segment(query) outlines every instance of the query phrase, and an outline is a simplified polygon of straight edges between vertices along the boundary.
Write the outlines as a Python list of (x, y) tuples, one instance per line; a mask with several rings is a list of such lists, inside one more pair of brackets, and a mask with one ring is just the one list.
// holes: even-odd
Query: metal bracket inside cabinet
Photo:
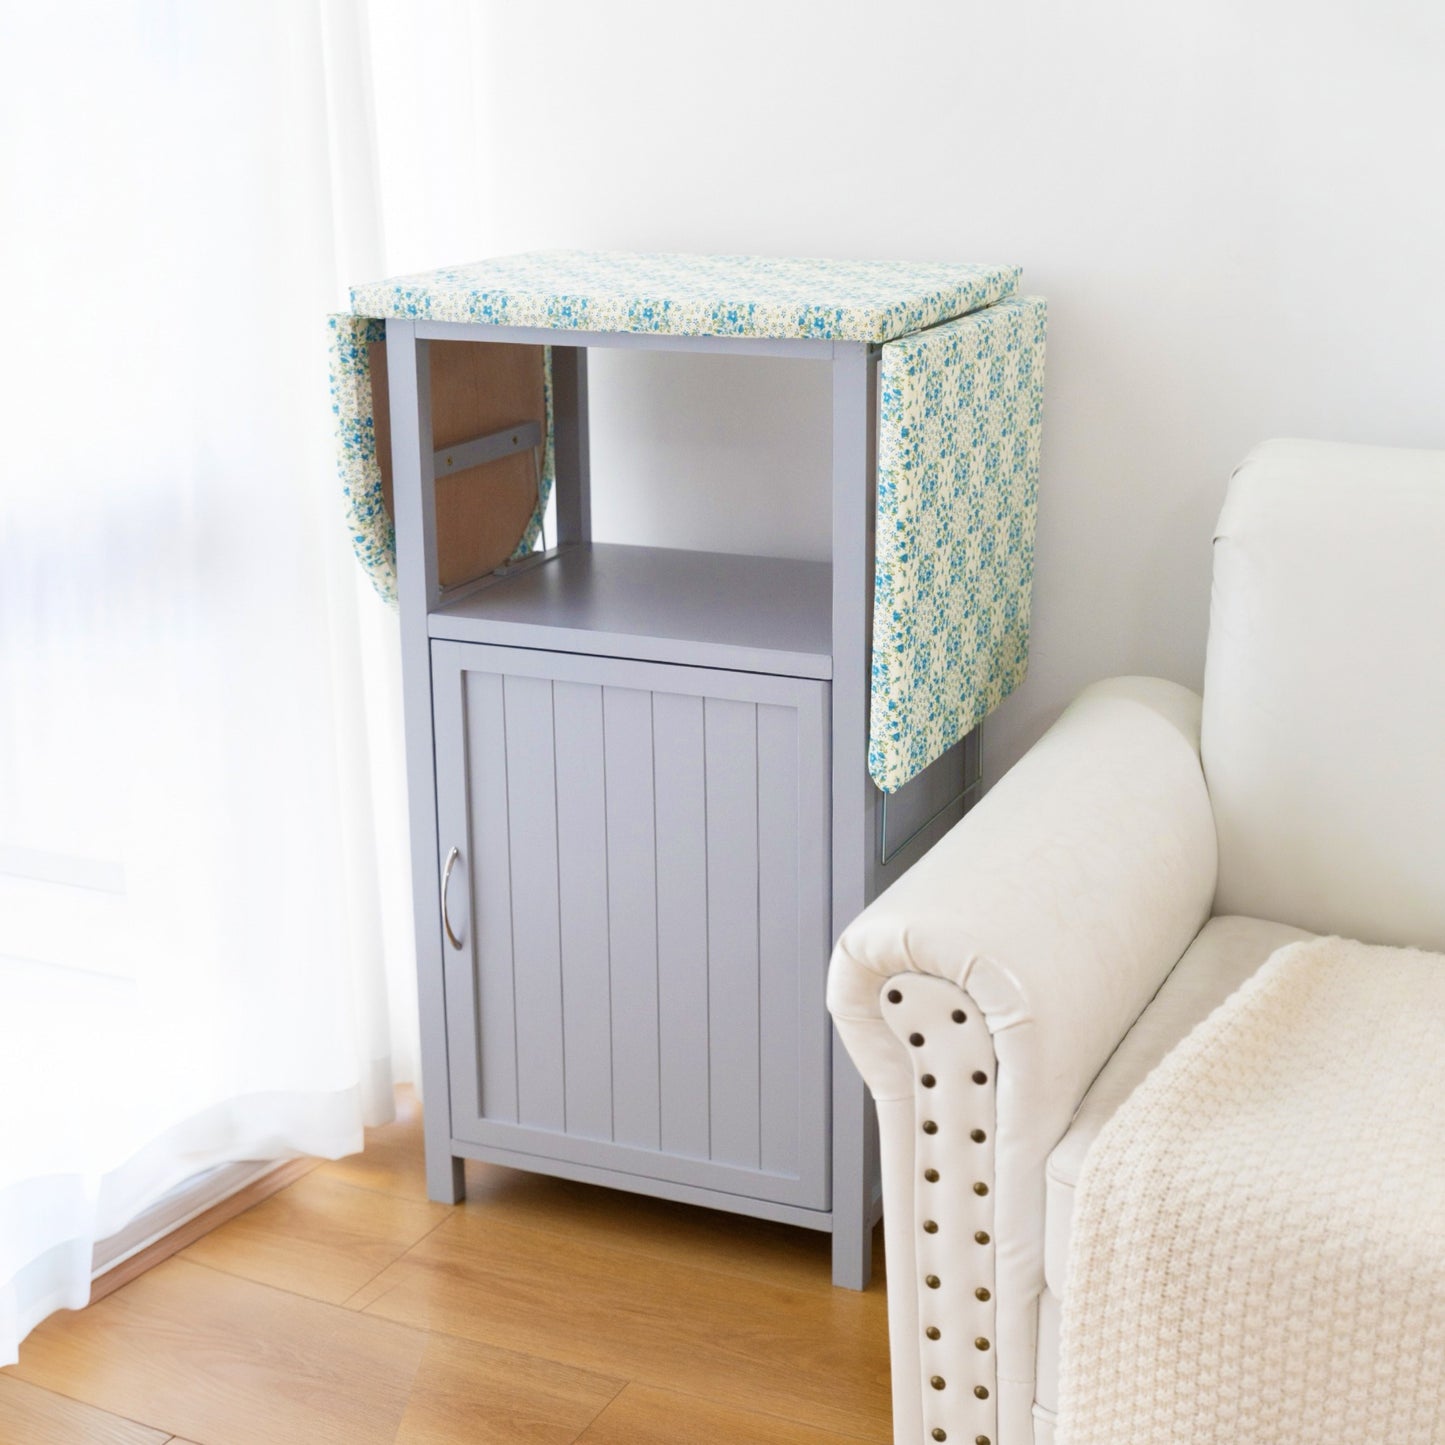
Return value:
[(434, 474), (439, 477), (449, 472), (459, 472), (529, 448), (540, 448), (542, 441), (541, 425), (535, 419), (463, 442), (434, 453)]
[(950, 797), (902, 840), (890, 849), (888, 837), (888, 793), (882, 793), (879, 864), (886, 865), (906, 850), (908, 846), (948, 811), (962, 802), (982, 786), (982, 754), (981, 739), (975, 739), (973, 776), (965, 781), (961, 789)]
[[(529, 420), (507, 428), (462, 442), (434, 453), (434, 475), (438, 478), (449, 473), (458, 473), (525, 450), (532, 450), (537, 492), (541, 497), (543, 436), (540, 422)], [(555, 556), (557, 549), (547, 550), (544, 519), (540, 538), (541, 550), (494, 568), (488, 576), (505, 577)], [(447, 600), (453, 600), (462, 593), (459, 587), (447, 593)], [(474, 591), (477, 578), (461, 586)]]
[(533, 552), (495, 568), (489, 575), (490, 578), (506, 579), (554, 560), (570, 551), (575, 550), (576, 544), (563, 544), (549, 549), (545, 548)]

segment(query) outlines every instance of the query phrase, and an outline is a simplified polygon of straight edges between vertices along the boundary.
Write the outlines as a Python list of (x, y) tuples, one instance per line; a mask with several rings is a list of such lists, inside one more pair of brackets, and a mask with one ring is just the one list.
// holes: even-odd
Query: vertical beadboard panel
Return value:
[(821, 1002), (828, 945), (828, 688), (823, 684), (612, 659), (442, 643), (437, 650), (454, 677), (436, 693), (439, 857), (459, 838), (466, 886), (453, 879), (451, 919), (465, 946), (447, 957), (455, 1136), (480, 1146), (620, 1170), (638, 1181), (670, 1180), (817, 1210), (828, 1208), (828, 1021)]
[(705, 704), (709, 977), (711, 1158), (751, 1168), (759, 1165), (759, 977), (757, 817), (757, 710), (751, 703), (709, 697)]
[[(517, 1118), (516, 1051), (512, 956), (511, 880), (508, 846), (506, 755), (502, 677), (494, 673), (465, 670), (453, 679), (464, 688), (466, 771), (469, 811), (471, 925), (475, 961), (479, 1106), (481, 1117), (512, 1122)], [(465, 1039), (452, 1046), (466, 1050)]]
[(601, 1140), (612, 1138), (612, 1054), (609, 961), (607, 822), (604, 776), (602, 687), (592, 684), (558, 681), (553, 688), (564, 1051), (567, 1133)]
[(565, 1118), (554, 737), (551, 680), (508, 675), (504, 685), (512, 894), (513, 944), (519, 1122), (561, 1132)]
[(758, 800), (761, 1135), (760, 1162), (764, 1170), (787, 1174), (798, 1172), (799, 1116), (799, 970), (800, 966), (798, 848), (799, 810), (799, 746), (797, 709), (761, 704), (757, 709), (757, 794)]
[(653, 736), (656, 803), (657, 906), (661, 1101), (661, 1147), (665, 1152), (698, 1158), (709, 1157), (709, 1052), (707, 836), (702, 697), (657, 692), (653, 699)]
[(658, 1006), (658, 948), (656, 926), (656, 856), (651, 692), (608, 686), (603, 693), (605, 736), (608, 878), (612, 1003), (613, 1138), (619, 1143), (657, 1149), (660, 1141)]

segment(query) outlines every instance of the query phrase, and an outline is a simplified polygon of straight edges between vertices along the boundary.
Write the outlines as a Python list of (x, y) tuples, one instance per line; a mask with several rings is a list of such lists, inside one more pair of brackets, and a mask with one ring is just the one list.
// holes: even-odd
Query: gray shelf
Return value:
[(432, 638), (645, 660), (818, 679), (831, 679), (831, 566), (827, 563), (613, 544), (583, 543), (566, 549), (553, 559), (496, 580), (432, 611), (427, 626)]

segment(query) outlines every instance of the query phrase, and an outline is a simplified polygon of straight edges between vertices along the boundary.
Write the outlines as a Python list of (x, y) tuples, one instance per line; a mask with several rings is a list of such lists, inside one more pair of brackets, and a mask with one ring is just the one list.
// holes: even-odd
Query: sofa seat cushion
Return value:
[(1055, 1298), (1062, 1301), (1067, 1287), (1070, 1239), (1076, 1187), (1085, 1157), (1107, 1121), (1165, 1055), (1282, 946), (1314, 936), (1296, 927), (1243, 916), (1214, 917), (1204, 926), (1094, 1080), (1068, 1130), (1049, 1156), (1046, 1177), (1045, 1279)]

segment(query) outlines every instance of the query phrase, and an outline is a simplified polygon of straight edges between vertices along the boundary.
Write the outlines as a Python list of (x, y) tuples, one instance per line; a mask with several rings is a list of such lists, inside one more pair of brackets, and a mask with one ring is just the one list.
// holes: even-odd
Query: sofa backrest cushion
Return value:
[(1216, 817), (1220, 856), (1216, 912), (1246, 914), (1366, 941), (1445, 950), (1445, 452), (1277, 440), (1255, 450), (1234, 474), (1215, 535), (1212, 602), (1202, 725), (1202, 760)]

